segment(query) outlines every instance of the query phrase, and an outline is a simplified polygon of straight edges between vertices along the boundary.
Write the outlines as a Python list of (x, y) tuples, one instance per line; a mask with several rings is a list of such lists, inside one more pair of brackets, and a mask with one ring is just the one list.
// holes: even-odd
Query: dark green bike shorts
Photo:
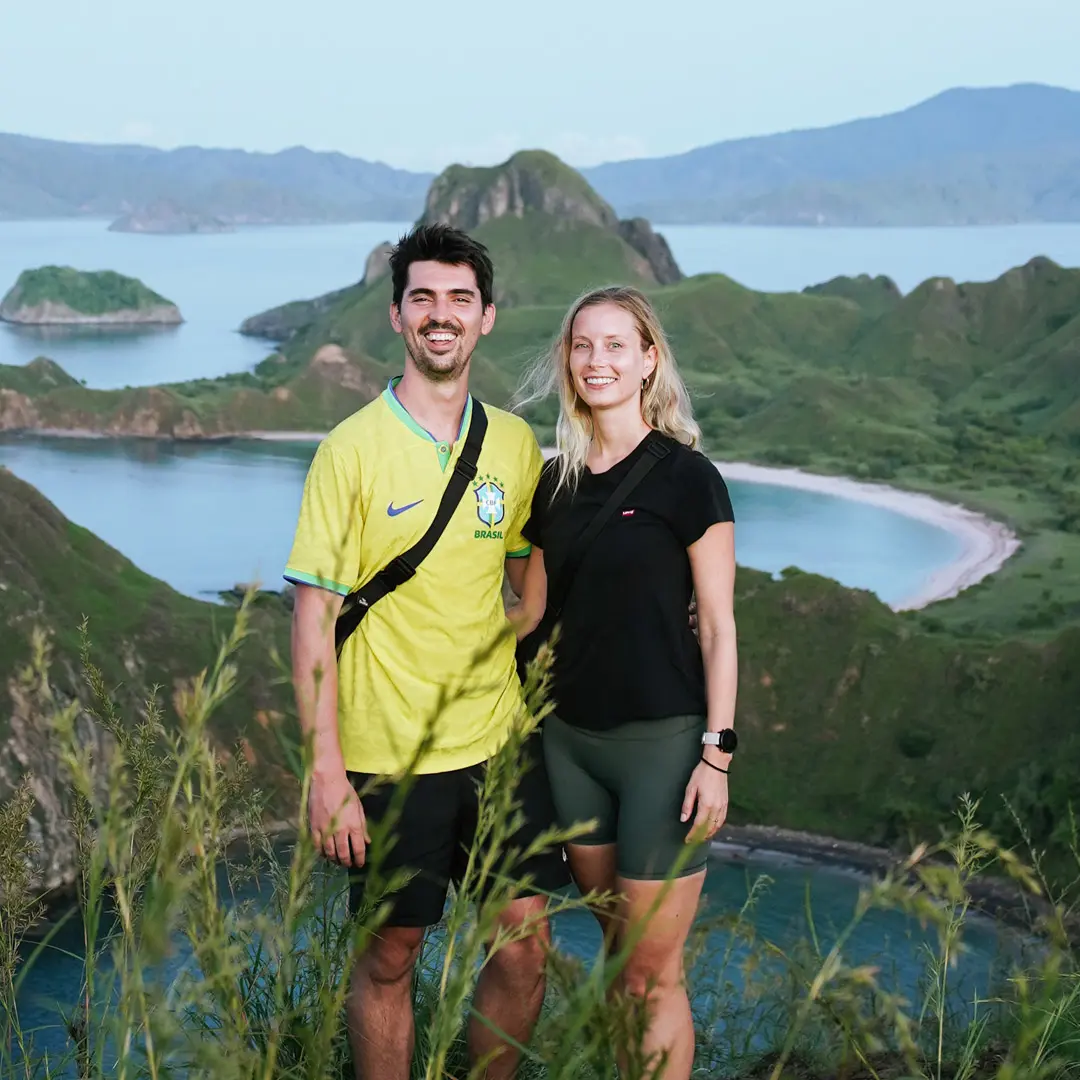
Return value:
[(544, 754), (560, 827), (595, 819), (598, 827), (573, 843), (585, 845), (617, 845), (617, 874), (635, 880), (665, 879), (677, 865), (676, 877), (700, 872), (707, 860), (708, 843), (686, 846), (693, 820), (680, 822), (681, 809), (688, 781), (701, 756), (701, 735), (707, 725), (703, 716), (683, 716), (625, 723), (611, 730), (592, 731), (570, 725), (550, 714), (543, 723)]

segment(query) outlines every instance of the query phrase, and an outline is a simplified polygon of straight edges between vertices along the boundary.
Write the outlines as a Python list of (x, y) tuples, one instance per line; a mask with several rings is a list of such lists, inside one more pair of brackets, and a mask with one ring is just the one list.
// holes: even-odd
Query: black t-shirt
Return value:
[[(689, 625), (688, 607), (693, 588), (688, 550), (714, 523), (734, 521), (728, 490), (716, 467), (701, 454), (662, 436), (672, 449), (650, 471), (607, 522), (583, 559), (563, 608), (551, 689), (555, 712), (568, 723), (599, 731), (629, 721), (706, 713), (705, 679), (699, 645)], [(579, 537), (645, 449), (644, 441), (609, 471), (594, 476), (586, 467), (572, 495), (565, 487), (551, 500), (557, 477), (557, 461), (548, 461), (539, 480), (524, 537), (543, 551), (550, 593)]]

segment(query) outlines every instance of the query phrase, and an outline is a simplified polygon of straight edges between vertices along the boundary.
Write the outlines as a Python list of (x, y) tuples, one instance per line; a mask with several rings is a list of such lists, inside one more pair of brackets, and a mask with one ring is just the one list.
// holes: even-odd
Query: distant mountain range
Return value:
[[(1080, 221), (1080, 92), (1025, 83), (1007, 88), (949, 90), (902, 112), (823, 128), (722, 142), (674, 156), (610, 163), (581, 171), (622, 218), (642, 216), (661, 223), (718, 222), (769, 225), (941, 225)], [(190, 148), (167, 151), (144, 147), (73, 144), (0, 134), (0, 217), (121, 216), (163, 201), (185, 214), (208, 215), (230, 224), (287, 223), (356, 220), (415, 220), (433, 177), (332, 153), (295, 148), (272, 154)]]
[(1008, 223), (1024, 221), (1080, 221), (1080, 92), (1029, 84), (1004, 88), (948, 91), (904, 111), (827, 128), (723, 142), (671, 157), (608, 164), (583, 171), (593, 185), (623, 216), (643, 215), (657, 222), (726, 222), (752, 224), (929, 225)]
[(141, 213), (158, 204), (168, 205), (174, 213), (213, 217), (230, 224), (296, 223), (356, 220), (411, 220), (420, 210), (432, 177), (333, 153), (318, 153), (299, 147), (271, 154), (189, 147), (168, 151), (146, 147), (73, 144), (0, 133), (0, 217), (19, 218), (74, 216), (116, 217)]

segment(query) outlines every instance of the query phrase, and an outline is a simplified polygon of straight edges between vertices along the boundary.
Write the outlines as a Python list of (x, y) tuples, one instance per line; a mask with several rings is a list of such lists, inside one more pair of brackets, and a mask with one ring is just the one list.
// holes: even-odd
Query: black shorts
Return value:
[[(393, 843), (380, 868), (384, 878), (401, 869), (416, 871), (406, 885), (386, 898), (392, 907), (386, 926), (425, 927), (438, 923), (443, 915), (450, 882), (460, 883), (477, 828), (478, 796), (486, 765), (485, 761), (463, 769), (416, 776), (398, 818)], [(509, 844), (523, 850), (542, 832), (555, 824), (555, 814), (539, 731), (527, 737), (523, 748), (529, 767), (520, 780), (515, 798), (526, 821)], [(561, 847), (552, 848), (518, 864), (513, 870), (515, 877), (531, 876), (531, 887), (521, 895), (551, 892), (569, 884), (569, 875)], [(370, 774), (350, 772), (348, 777), (362, 797), (365, 816), (377, 823), (386, 812), (394, 790), (392, 783), (366, 790), (374, 778)], [(350, 872), (349, 911), (356, 912), (364, 902), (365, 870)]]

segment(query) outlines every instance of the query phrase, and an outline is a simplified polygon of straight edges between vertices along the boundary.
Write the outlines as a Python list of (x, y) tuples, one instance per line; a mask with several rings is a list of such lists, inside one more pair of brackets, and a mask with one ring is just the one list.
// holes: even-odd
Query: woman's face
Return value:
[(653, 373), (656, 365), (656, 347), (644, 348), (633, 315), (615, 304), (606, 303), (585, 307), (573, 321), (570, 354), (570, 370), (572, 382), (578, 395), (590, 409), (609, 409), (618, 407), (639, 398), (643, 380)]

